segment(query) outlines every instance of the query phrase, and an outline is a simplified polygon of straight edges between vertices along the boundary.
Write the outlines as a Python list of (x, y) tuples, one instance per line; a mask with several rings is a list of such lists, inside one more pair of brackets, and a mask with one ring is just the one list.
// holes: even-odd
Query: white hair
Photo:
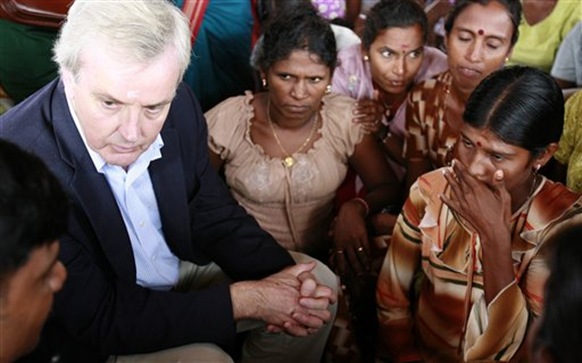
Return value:
[(187, 19), (181, 11), (168, 0), (75, 0), (69, 10), (66, 21), (62, 27), (53, 49), (54, 53), (53, 59), (59, 66), (59, 71), (68, 70), (76, 77), (81, 66), (80, 61), (80, 56), (84, 48), (98, 45), (105, 46), (129, 60), (146, 63), (153, 61), (170, 47), (175, 49), (180, 68), (180, 80), (190, 63), (191, 45), (189, 24)]

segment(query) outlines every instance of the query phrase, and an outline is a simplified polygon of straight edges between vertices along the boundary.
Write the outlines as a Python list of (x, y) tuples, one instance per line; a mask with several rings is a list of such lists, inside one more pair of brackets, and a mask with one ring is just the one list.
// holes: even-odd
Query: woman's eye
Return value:
[(472, 142), (471, 141), (466, 139), (462, 139), (462, 144), (467, 148), (472, 148), (473, 146)]
[(505, 159), (504, 158), (502, 155), (496, 154), (491, 154), (490, 156), (493, 161), (495, 162), (499, 162)]
[(322, 81), (322, 77), (311, 77), (310, 80), (313, 83), (318, 83)]
[(422, 55), (422, 51), (418, 50), (420, 51), (414, 51), (410, 53), (409, 52), (409, 57), (415, 59), (421, 56)]
[(389, 57), (393, 56), (393, 52), (392, 52), (388, 50), (385, 50), (380, 53), (382, 57), (387, 58), (391, 58)]
[(499, 49), (500, 45), (496, 43), (487, 43), (487, 47), (493, 50)]
[(279, 75), (280, 78), (284, 80), (287, 80), (291, 78), (292, 77), (288, 74), (283, 74)]

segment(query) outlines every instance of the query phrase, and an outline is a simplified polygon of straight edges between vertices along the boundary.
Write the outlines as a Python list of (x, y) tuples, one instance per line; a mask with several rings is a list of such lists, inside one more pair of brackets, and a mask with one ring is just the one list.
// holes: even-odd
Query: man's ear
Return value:
[(550, 143), (539, 156), (535, 158), (534, 163), (533, 163), (536, 168), (545, 166), (559, 148), (558, 143)]

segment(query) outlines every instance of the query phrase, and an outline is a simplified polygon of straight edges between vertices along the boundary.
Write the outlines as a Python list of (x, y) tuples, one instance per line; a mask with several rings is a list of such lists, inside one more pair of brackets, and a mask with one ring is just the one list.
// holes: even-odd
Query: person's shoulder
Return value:
[(204, 114), (208, 121), (209, 119), (222, 118), (226, 116), (231, 117), (234, 115), (240, 115), (240, 116), (248, 114), (249, 112), (253, 112), (253, 107), (252, 102), (255, 97), (253, 93), (247, 90), (244, 95), (240, 95), (227, 98), (209, 110)]
[(363, 68), (363, 61), (360, 44), (355, 44), (338, 50), (337, 57), (337, 61), (336, 74), (338, 70), (349, 73), (358, 72)]
[(245, 95), (239, 95), (230, 97), (225, 99), (206, 112), (213, 112), (217, 110), (220, 110), (232, 108), (233, 106), (240, 107), (244, 105), (250, 105), (254, 98), (254, 94), (250, 91), (245, 91)]
[(322, 101), (324, 105), (325, 116), (336, 118), (345, 119), (346, 115), (350, 115), (357, 101), (353, 98), (349, 96), (337, 93), (331, 93), (324, 96)]
[(441, 192), (445, 189), (448, 184), (444, 176), (444, 172), (447, 167), (443, 167), (438, 169), (428, 172), (420, 176), (417, 181), (420, 189), (425, 193), (431, 192)]
[(414, 79), (414, 83), (417, 84), (423, 81), (428, 79), (433, 78), (448, 69), (448, 63), (446, 54), (439, 49), (429, 46), (424, 47), (424, 56), (421, 67)]
[(336, 42), (338, 50), (355, 45), (360, 45), (361, 41), (357, 34), (349, 28), (342, 26), (334, 24), (330, 24), (335, 37)]
[(357, 135), (361, 126), (358, 124), (351, 121), (356, 102), (356, 100), (343, 94), (332, 93), (324, 96), (323, 100), (322, 117), (325, 123), (327, 123), (329, 132), (339, 138), (345, 138), (349, 135), (353, 134)]
[[(582, 90), (579, 90), (569, 97), (565, 105), (566, 109), (570, 109), (572, 110), (576, 109), (580, 111), (582, 111)], [(582, 119), (582, 115), (576, 113), (577, 117), (578, 115), (580, 119)]]
[(337, 93), (333, 93), (328, 94), (323, 97), (323, 102), (330, 107), (336, 108), (348, 108), (352, 107), (357, 101), (353, 98), (349, 96)]
[(567, 17), (577, 18), (582, 21), (582, 2), (575, 0), (561, 0), (556, 2), (557, 4), (553, 11), (549, 14), (557, 21)]
[[(353, 44), (349, 46), (339, 49), (338, 48), (338, 52), (337, 56), (339, 61), (346, 60), (344, 59), (355, 60), (363, 60), (361, 52), (361, 44), (357, 43), (359, 44)], [(341, 65), (341, 61), (338, 65), (338, 66)]]
[(573, 206), (577, 206), (578, 208), (582, 208), (582, 195), (579, 193), (572, 190), (563, 184), (544, 178), (544, 183), (539, 192), (534, 196), (534, 205), (538, 205), (540, 207), (533, 210), (543, 209), (544, 215), (556, 217)]
[(223, 101), (205, 113), (205, 117), (208, 127), (208, 131), (211, 143), (226, 145), (230, 144), (234, 138), (239, 138), (246, 134), (247, 130), (250, 126), (250, 122), (254, 117), (254, 107), (252, 103), (254, 96), (252, 93), (247, 91), (245, 95), (231, 97)]
[(433, 59), (446, 60), (447, 58), (446, 54), (441, 50), (437, 48), (430, 46), (425, 46), (424, 49), (424, 55), (430, 59), (433, 60)]
[(430, 67), (439, 67), (439, 70), (435, 72), (435, 74), (443, 72), (447, 70), (448, 68), (447, 55), (441, 50), (437, 48), (429, 46), (426, 46), (424, 50), (425, 62)]
[[(36, 134), (47, 129), (55, 118), (62, 116), (56, 114), (57, 110), (52, 110), (53, 104), (60, 104), (63, 111), (67, 110), (66, 101), (63, 90), (58, 89), (60, 84), (57, 78), (45, 86), (0, 116), (0, 137), (8, 139), (33, 142)], [(62, 92), (59, 96), (58, 92)]]

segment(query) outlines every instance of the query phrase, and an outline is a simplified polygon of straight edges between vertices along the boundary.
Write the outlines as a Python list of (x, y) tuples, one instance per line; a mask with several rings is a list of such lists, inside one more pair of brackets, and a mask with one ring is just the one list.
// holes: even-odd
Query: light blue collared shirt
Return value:
[(127, 172), (120, 166), (110, 165), (96, 152), (89, 147), (71, 103), (68, 99), (70, 110), (77, 128), (89, 153), (97, 171), (105, 176), (110, 186), (124, 221), (132, 245), (136, 268), (136, 283), (141, 286), (157, 290), (169, 290), (177, 283), (179, 276), (179, 260), (169, 249), (162, 231), (162, 226), (157, 203), (148, 169), (150, 162), (162, 157), (161, 150), (164, 144), (160, 134), (144, 153), (140, 155), (136, 161), (129, 166)]

